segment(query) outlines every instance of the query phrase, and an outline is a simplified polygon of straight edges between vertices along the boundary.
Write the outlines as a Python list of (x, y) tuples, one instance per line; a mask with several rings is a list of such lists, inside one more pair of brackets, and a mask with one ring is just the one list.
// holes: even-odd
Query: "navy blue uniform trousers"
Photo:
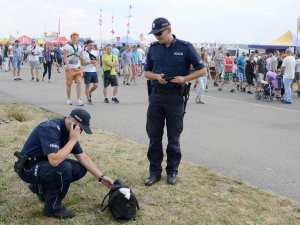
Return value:
[(180, 135), (183, 129), (184, 108), (183, 97), (178, 94), (177, 95), (161, 94), (156, 94), (152, 93), (149, 97), (149, 104), (147, 114), (147, 121), (146, 128), (148, 136), (150, 140), (147, 156), (150, 163), (150, 167), (149, 169), (150, 175), (155, 175), (160, 176), (162, 172), (162, 168), (161, 164), (164, 156), (162, 142), (164, 130), (165, 123), (166, 123), (168, 142), (166, 151), (167, 157), (167, 165), (166, 170), (167, 174), (178, 174), (178, 167), (180, 163), (181, 158), (180, 141)]
[(30, 161), (25, 166), (21, 179), (28, 183), (37, 184), (42, 184), (43, 193), (45, 193), (45, 200), (44, 211), (49, 212), (59, 211), (62, 207), (62, 201), (66, 195), (69, 189), (70, 183), (80, 179), (86, 174), (86, 170), (78, 161), (70, 159), (66, 159), (56, 167), (51, 166), (48, 161), (42, 161), (38, 162)]

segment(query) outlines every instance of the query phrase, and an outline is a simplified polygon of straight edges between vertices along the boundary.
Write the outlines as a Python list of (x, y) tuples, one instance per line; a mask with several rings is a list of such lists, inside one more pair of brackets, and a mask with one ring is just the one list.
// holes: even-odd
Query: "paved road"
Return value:
[[(181, 145), (184, 159), (213, 169), (224, 175), (243, 179), (254, 185), (300, 201), (300, 152), (299, 148), (300, 128), (300, 99), (295, 94), (293, 105), (283, 105), (277, 102), (256, 101), (253, 95), (238, 93), (230, 93), (227, 86), (223, 92), (219, 92), (210, 85), (204, 105), (198, 105), (194, 103), (194, 89), (188, 105)], [(94, 127), (131, 139), (139, 143), (147, 145), (148, 141), (145, 129), (145, 124), (147, 105), (146, 83), (144, 77), (139, 77), (138, 85), (130, 86), (121, 86), (119, 96), (120, 104), (105, 104), (100, 89), (93, 96), (94, 106), (88, 105), (84, 106), (91, 114)], [(13, 81), (11, 73), (0, 72), (0, 102), (12, 102), (29, 103), (66, 115), (75, 107), (66, 105), (64, 74), (53, 73), (53, 84), (31, 82), (28, 68), (26, 64), (23, 69), (23, 81)], [(75, 93), (72, 89), (73, 98)]]

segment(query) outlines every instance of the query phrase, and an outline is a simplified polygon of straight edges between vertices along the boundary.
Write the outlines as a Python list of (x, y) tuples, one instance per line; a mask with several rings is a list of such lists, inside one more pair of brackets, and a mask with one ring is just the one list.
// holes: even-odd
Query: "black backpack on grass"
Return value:
[[(108, 207), (110, 210), (113, 216), (116, 220), (134, 220), (135, 218), (137, 209), (139, 209), (139, 205), (137, 200), (132, 190), (127, 186), (125, 186), (123, 182), (117, 179), (118, 180), (115, 180), (109, 192), (104, 198), (101, 204), (101, 206), (100, 211), (103, 212)], [(105, 200), (108, 196), (109, 197), (107, 206), (103, 206)]]

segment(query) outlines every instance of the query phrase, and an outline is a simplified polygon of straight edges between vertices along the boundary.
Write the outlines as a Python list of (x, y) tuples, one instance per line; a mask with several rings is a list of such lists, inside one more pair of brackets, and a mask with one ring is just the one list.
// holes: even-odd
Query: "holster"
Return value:
[(21, 156), (21, 153), (18, 151), (17, 150), (14, 154), (14, 156), (16, 156), (18, 160), (15, 162), (14, 167), (14, 171), (19, 175), (17, 176), (21, 177), (26, 163), (28, 159), (28, 157), (26, 156)]
[(188, 100), (189, 100), (190, 92), (191, 83), (189, 82), (182, 85), (182, 95), (184, 99), (184, 111), (185, 111)]
[(148, 95), (149, 97), (152, 92), (152, 89), (151, 80), (147, 80), (147, 87)]

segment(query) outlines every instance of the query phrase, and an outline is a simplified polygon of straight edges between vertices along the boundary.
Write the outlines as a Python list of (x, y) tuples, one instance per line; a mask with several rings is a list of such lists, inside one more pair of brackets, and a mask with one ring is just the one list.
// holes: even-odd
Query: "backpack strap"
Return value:
[(103, 207), (104, 203), (106, 199), (109, 195), (111, 192), (111, 190), (104, 198), (101, 204), (100, 208), (100, 212), (104, 212), (107, 208), (109, 205), (109, 203), (107, 203), (107, 205)]
[(73, 44), (74, 43), (69, 43), (69, 45), (73, 48), (74, 52), (74, 53), (67, 56), (68, 57), (72, 56), (73, 54), (74, 56), (77, 51), (78, 53), (78, 46), (77, 44), (77, 48), (76, 50)]
[(96, 56), (91, 53), (87, 51), (86, 52), (88, 53), (90, 60), (96, 60), (98, 58)]
[(131, 189), (130, 193), (133, 197), (136, 203), (136, 206), (139, 211), (140, 209), (139, 204), (135, 195), (132, 191)]

